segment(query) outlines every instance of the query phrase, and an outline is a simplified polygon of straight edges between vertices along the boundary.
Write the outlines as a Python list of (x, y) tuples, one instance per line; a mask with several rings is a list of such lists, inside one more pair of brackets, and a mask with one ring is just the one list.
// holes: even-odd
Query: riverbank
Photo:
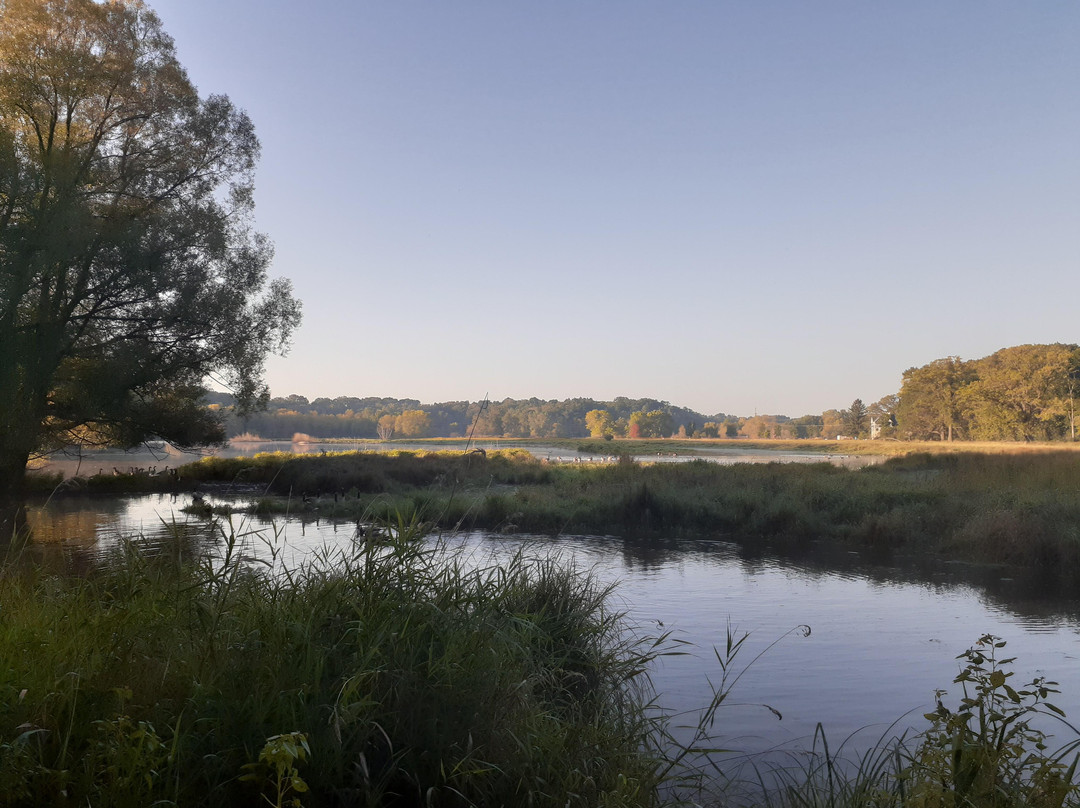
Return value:
[[(1044, 739), (1025, 723), (1055, 691), (1044, 681), (1045, 692), (1011, 679), (994, 641), (977, 647), (980, 671), (968, 665), (973, 701), (942, 697), (953, 713), (927, 716), (928, 733), (897, 742), (887, 734), (859, 762), (816, 737), (777, 768), (775, 758), (750, 758), (743, 770), (710, 769), (709, 792), (695, 791), (694, 766), (708, 765), (710, 748), (717, 764), (739, 758), (741, 740), (728, 722), (728, 696), (762, 675), (753, 654), (738, 659), (742, 639), (729, 631), (715, 651), (643, 633), (611, 607), (619, 598), (596, 577), (545, 557), (512, 555), (477, 566), (422, 539), (415, 525), (404, 525), (288, 568), (274, 555), (257, 562), (236, 535), (212, 556), (143, 555), (135, 545), (121, 545), (115, 559), (88, 576), (52, 576), (31, 565), (12, 563), (0, 570), (0, 659), (0, 805), (286, 805), (499, 805), (572, 806), (745, 805), (782, 806), (1073, 805), (1077, 793), (1068, 787), (1076, 735), (1057, 727), (1055, 739)], [(712, 694), (666, 717), (655, 710), (649, 673), (696, 652), (709, 656)], [(685, 755), (670, 730), (686, 724), (704, 729), (689, 741), (698, 751)], [(796, 669), (787, 668), (766, 684), (766, 690), (784, 690)], [(963, 756), (945, 754), (957, 737), (963, 741)], [(1008, 744), (998, 744), (998, 729), (1011, 733)], [(804, 693), (813, 686), (798, 672)], [(970, 720), (989, 711), (985, 725)]]
[(914, 454), (1027, 454), (1035, 452), (1080, 452), (1080, 443), (994, 442), (966, 442), (871, 440), (835, 440), (813, 439), (791, 440), (703, 439), (684, 440), (674, 439), (601, 440), (593, 439), (586, 440), (554, 439), (544, 443), (590, 452), (640, 455), (654, 452), (667, 453), (674, 452), (696, 456), (706, 456), (755, 452), (783, 454), (834, 456), (879, 456), (890, 457)]
[[(478, 437), (470, 441), (459, 438), (416, 438), (400, 440), (359, 440), (348, 438), (319, 440), (319, 444), (354, 447), (359, 443), (386, 451), (394, 451), (401, 443), (411, 450), (419, 447), (432, 451), (482, 447), (486, 450), (541, 447), (601, 456), (642, 456), (677, 453), (681, 456), (745, 455), (752, 452), (777, 455), (872, 456), (892, 457), (913, 454), (1024, 454), (1048, 452), (1080, 452), (1080, 442), (942, 441), (854, 440), (801, 439), (797, 440), (705, 439), (654, 438), (605, 440), (597, 438), (508, 438)], [(259, 443), (253, 439), (244, 442)]]
[(2, 574), (0, 665), (0, 805), (199, 806), (311, 805), (653, 805), (662, 779), (661, 726), (650, 713), (646, 671), (659, 646), (632, 633), (607, 606), (608, 589), (589, 576), (551, 561), (518, 557), (497, 567), (468, 569), (410, 528), (289, 570), (253, 570), (233, 537), (221, 556), (185, 563), (143, 556), (132, 547), (98, 576), (60, 578), (10, 563)]
[(485, 529), (505, 532), (610, 534), (648, 538), (681, 537), (726, 538), (751, 547), (770, 544), (789, 549), (822, 541), (880, 555), (927, 555), (949, 560), (1039, 568), (1056, 577), (1080, 577), (1080, 454), (1074, 451), (1025, 451), (989, 455), (975, 452), (906, 455), (855, 471), (828, 464), (718, 464), (701, 461), (672, 464), (642, 464), (633, 462), (554, 464), (537, 459), (522, 449), (463, 455), (459, 452), (330, 453), (324, 456), (276, 453), (247, 458), (209, 458), (182, 468), (177, 480), (131, 475), (93, 477), (68, 484), (71, 491), (114, 493), (177, 490), (243, 494), (251, 505), (236, 506), (267, 514), (287, 513), (358, 522), (378, 522), (404, 515), (443, 529)]

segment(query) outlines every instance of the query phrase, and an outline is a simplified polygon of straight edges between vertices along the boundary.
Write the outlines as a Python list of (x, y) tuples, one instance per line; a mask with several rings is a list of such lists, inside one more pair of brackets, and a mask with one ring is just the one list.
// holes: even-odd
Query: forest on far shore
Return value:
[(904, 371), (900, 390), (867, 404), (859, 397), (845, 407), (803, 416), (704, 414), (660, 400), (619, 397), (607, 402), (584, 397), (563, 400), (517, 399), (478, 402), (458, 401), (425, 404), (413, 399), (367, 397), (307, 398), (298, 394), (271, 398), (265, 410), (239, 417), (228, 394), (212, 393), (206, 398), (211, 408), (221, 411), (230, 437), (246, 434), (272, 440), (344, 438), (363, 439), (462, 437), (537, 438), (668, 438), (835, 439), (843, 437), (912, 440), (998, 440), (1047, 441), (1075, 439), (1075, 398), (1080, 380), (1080, 348), (1075, 344), (1055, 344), (1010, 346), (981, 359), (965, 360), (953, 355)]

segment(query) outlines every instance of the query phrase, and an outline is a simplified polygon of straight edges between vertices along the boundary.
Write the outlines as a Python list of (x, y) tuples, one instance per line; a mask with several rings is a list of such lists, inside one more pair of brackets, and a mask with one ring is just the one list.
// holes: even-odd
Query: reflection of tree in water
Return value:
[(724, 540), (637, 539), (613, 537), (572, 537), (577, 545), (587, 544), (598, 554), (619, 554), (626, 571), (659, 571), (680, 560), (722, 564), (738, 563), (745, 575), (752, 576), (781, 569), (817, 582), (838, 577), (864, 580), (883, 585), (916, 585), (941, 593), (963, 588), (971, 588), (988, 608), (1007, 611), (1033, 625), (1045, 627), (1048, 622), (1071, 624), (1080, 619), (1080, 583), (1052, 568), (1012, 568), (945, 561), (927, 555), (907, 556), (871, 547), (855, 553), (847, 546), (802, 538), (788, 542), (773, 540), (750, 543), (736, 543)]
[(634, 539), (613, 539), (617, 541), (625, 569), (629, 571), (659, 571), (681, 556), (678, 542), (669, 540), (649, 541)]
[(1042, 626), (1057, 617), (1063, 623), (1080, 619), (1080, 582), (1053, 567), (1008, 568), (1000, 566), (943, 560), (929, 555), (905, 555), (878, 548), (867, 548), (856, 552), (847, 547), (826, 542), (801, 540), (789, 542), (772, 540), (738, 545), (737, 556), (747, 574), (761, 573), (765, 568), (787, 567), (812, 580), (820, 580), (837, 576), (862, 579), (885, 585), (905, 584), (921, 586), (936, 592), (947, 592), (962, 588), (972, 588), (987, 608), (1004, 610)]
[[(1005, 610), (1034, 625), (1080, 620), (1080, 587), (1055, 568), (1008, 568), (942, 561), (926, 555), (906, 555), (880, 548), (865, 548), (859, 551), (803, 537), (786, 542), (776, 540), (737, 544), (725, 540), (633, 538), (607, 536), (521, 537), (517, 540), (557, 552), (563, 548), (579, 556), (579, 563), (587, 565), (586, 557), (617, 560), (627, 573), (659, 573), (674, 564), (689, 562), (722, 565), (738, 564), (746, 575), (757, 575), (773, 569), (819, 581), (837, 577), (862, 579), (881, 585), (912, 584), (943, 594), (965, 588), (973, 590), (989, 609)], [(34, 539), (27, 551), (51, 569), (76, 575), (108, 563), (108, 554), (118, 552), (124, 541), (132, 539), (150, 556), (190, 559), (214, 550), (221, 545), (221, 532), (211, 521), (178, 514), (177, 522), (163, 521), (156, 513), (177, 510), (183, 503), (166, 498), (134, 497), (86, 500), (68, 499), (29, 509)], [(303, 514), (289, 522), (298, 523), (300, 537), (321, 533), (317, 514)], [(339, 526), (344, 535), (353, 535), (352, 523)], [(492, 537), (502, 547), (507, 539)]]
[[(880, 548), (865, 548), (857, 552), (850, 547), (801, 537), (790, 541), (773, 539), (741, 544), (729, 540), (642, 538), (607, 536), (567, 536), (551, 539), (536, 538), (555, 549), (563, 544), (597, 557), (611, 558), (617, 555), (626, 572), (659, 572), (679, 561), (721, 565), (738, 564), (745, 575), (754, 576), (777, 570), (822, 583), (833, 578), (860, 579), (883, 585), (916, 585), (941, 594), (964, 588), (972, 589), (988, 608), (1006, 611), (1035, 626), (1045, 627), (1050, 622), (1068, 625), (1080, 620), (1080, 584), (1052, 568), (1007, 569), (995, 566), (945, 561), (929, 556), (907, 556)], [(500, 545), (506, 540), (499, 536), (496, 540)]]
[(118, 522), (117, 515), (90, 508), (69, 509), (51, 508), (45, 507), (38, 508), (27, 508), (27, 520), (35, 543), (53, 545), (62, 543), (70, 547), (90, 547), (96, 544), (99, 529)]
[(26, 561), (39, 564), (50, 572), (68, 575), (82, 575), (116, 562), (129, 544), (136, 546), (145, 559), (189, 560), (206, 554), (220, 544), (220, 532), (211, 521), (164, 519), (151, 510), (149, 518), (138, 518), (144, 514), (132, 514), (147, 498), (127, 499), (63, 500), (28, 509), (28, 520), (31, 530), (31, 541), (20, 551)]

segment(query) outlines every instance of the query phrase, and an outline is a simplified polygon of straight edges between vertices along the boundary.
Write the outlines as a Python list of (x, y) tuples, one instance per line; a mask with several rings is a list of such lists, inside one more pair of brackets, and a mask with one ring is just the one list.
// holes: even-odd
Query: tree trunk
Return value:
[(27, 526), (23, 501), (23, 485), (25, 477), (26, 457), (22, 457), (21, 465), (5, 458), (0, 459), (0, 548), (26, 538)]
[(24, 504), (26, 467), (33, 446), (26, 438), (27, 433), (37, 432), (28, 428), (20, 430), (5, 424), (8, 428), (0, 430), (0, 547), (9, 544), (14, 539), (25, 538), (26, 524)]

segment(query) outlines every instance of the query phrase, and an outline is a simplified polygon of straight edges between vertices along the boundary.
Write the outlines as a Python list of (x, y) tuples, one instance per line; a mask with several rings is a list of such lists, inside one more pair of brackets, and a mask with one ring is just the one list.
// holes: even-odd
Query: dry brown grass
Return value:
[(1080, 443), (1056, 442), (957, 441), (953, 442), (929, 441), (865, 440), (844, 440), (840, 441), (819, 439), (781, 440), (757, 440), (705, 439), (682, 441), (660, 440), (639, 440), (632, 443), (646, 445), (652, 444), (684, 447), (688, 450), (706, 447), (737, 451), (815, 452), (830, 455), (871, 455), (898, 456), (916, 453), (937, 454), (969, 453), (992, 454), (1023, 454), (1053, 451), (1075, 452), (1080, 450)]
[(259, 442), (266, 442), (266, 439), (254, 433), (249, 432), (245, 432), (235, 436), (230, 439), (230, 443)]

